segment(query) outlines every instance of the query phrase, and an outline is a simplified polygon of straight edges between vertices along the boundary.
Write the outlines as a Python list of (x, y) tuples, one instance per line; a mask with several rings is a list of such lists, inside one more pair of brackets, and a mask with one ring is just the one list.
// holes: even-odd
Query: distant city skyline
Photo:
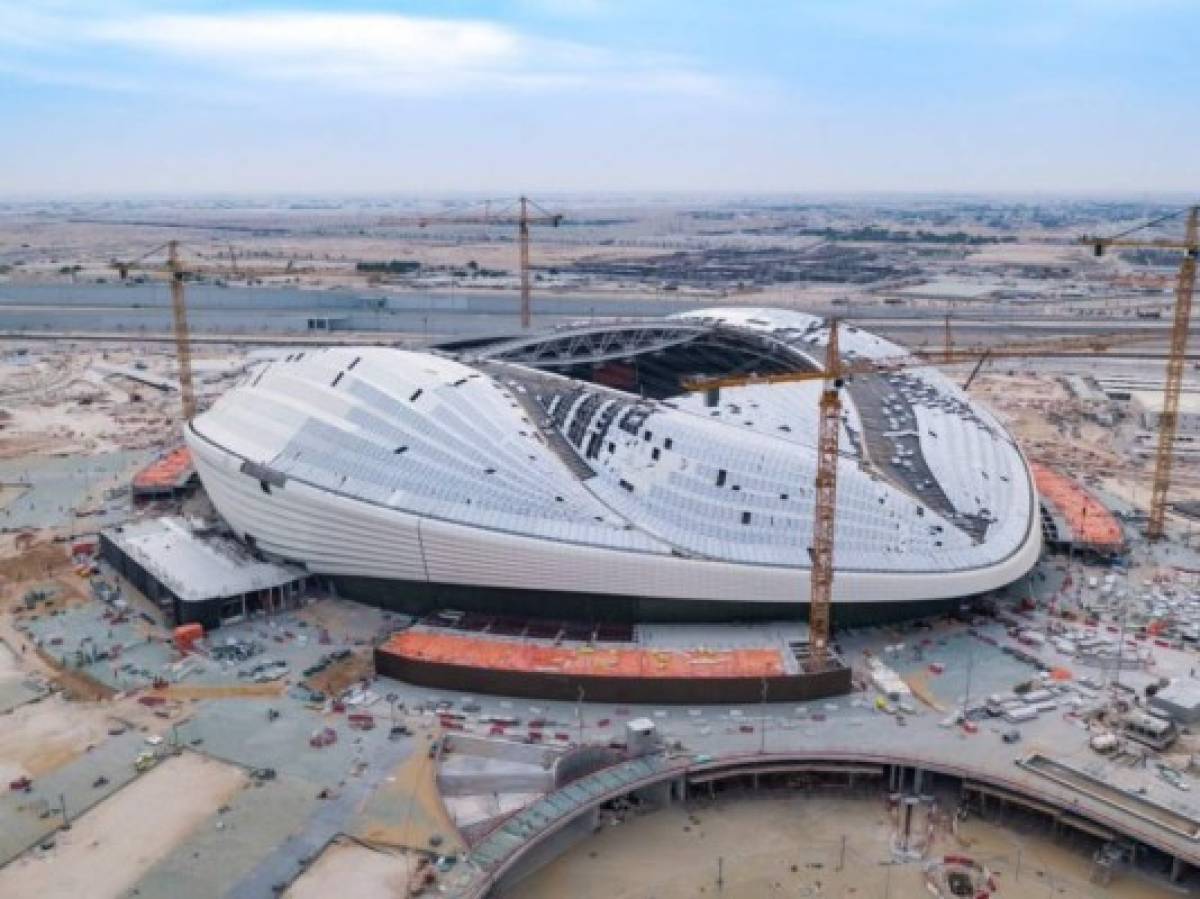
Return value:
[(168, 1), (0, 3), (0, 196), (195, 194), (347, 194), (581, 192), (1185, 195), (1200, 183), (1194, 92), (1200, 73), (1194, 49), (1200, 10), (1194, 0), (835, 0), (723, 2), (712, 0), (512, 0), (508, 2), (242, 2), (203, 0)]

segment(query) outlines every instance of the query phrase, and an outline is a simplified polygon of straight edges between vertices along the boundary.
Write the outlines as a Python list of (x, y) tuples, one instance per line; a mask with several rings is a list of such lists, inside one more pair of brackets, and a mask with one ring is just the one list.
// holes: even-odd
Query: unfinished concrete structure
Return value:
[(162, 518), (105, 529), (100, 534), (100, 554), (113, 568), (165, 611), (176, 624), (198, 623), (211, 630), (226, 621), (239, 620), (252, 612), (280, 610), (294, 607), (308, 578), (305, 572), (296, 566), (264, 561), (256, 558), (235, 541), (198, 529), (181, 518)]

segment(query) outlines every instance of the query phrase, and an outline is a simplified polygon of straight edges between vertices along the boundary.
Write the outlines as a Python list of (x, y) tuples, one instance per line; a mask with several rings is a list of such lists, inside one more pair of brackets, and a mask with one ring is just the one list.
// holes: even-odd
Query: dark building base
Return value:
[(531, 671), (498, 670), (416, 659), (392, 653), (380, 647), (375, 650), (375, 665), (378, 674), (420, 686), (474, 693), (574, 702), (693, 704), (772, 702), (798, 702), (848, 694), (851, 689), (851, 670), (847, 667), (834, 667), (816, 674), (801, 674), (762, 678), (757, 677), (651, 678), (580, 676)]
[(294, 605), (303, 585), (301, 580), (285, 586), (226, 596), (217, 596), (201, 600), (185, 601), (178, 597), (170, 587), (162, 582), (102, 531), (99, 540), (100, 556), (117, 573), (162, 610), (170, 623), (176, 626), (193, 623), (201, 624), (206, 632), (214, 630), (225, 621), (249, 614), (280, 610)]
[[(808, 620), (808, 603), (787, 604), (676, 599), (670, 600), (557, 591), (542, 591), (441, 584), (334, 575), (330, 579), (341, 596), (390, 610), (421, 616), (445, 609), (523, 617), (594, 622), (732, 622)], [(958, 609), (968, 598), (908, 602), (835, 604), (833, 617), (835, 626), (852, 626), (900, 621), (949, 613)]]

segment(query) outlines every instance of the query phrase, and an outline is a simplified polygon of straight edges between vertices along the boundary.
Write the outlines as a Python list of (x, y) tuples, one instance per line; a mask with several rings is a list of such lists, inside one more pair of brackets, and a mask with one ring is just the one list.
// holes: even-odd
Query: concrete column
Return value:
[(1186, 864), (1178, 857), (1173, 857), (1170, 878), (1172, 883), (1178, 882), (1186, 869)]
[(648, 786), (635, 791), (634, 795), (641, 800), (662, 808), (670, 807), (672, 801), (673, 781), (666, 781)]
[(913, 777), (913, 786), (912, 791), (915, 796), (922, 792), (922, 788), (924, 773), (922, 769), (918, 768), (914, 768)]

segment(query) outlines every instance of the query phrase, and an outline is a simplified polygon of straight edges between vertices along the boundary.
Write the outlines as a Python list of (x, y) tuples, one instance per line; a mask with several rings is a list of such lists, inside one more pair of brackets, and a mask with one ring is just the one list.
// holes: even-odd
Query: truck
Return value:
[(1034, 707), (1026, 705), (1007, 709), (1004, 714), (1003, 720), (1010, 724), (1016, 724), (1023, 723), (1034, 720), (1038, 717), (1039, 711)]

